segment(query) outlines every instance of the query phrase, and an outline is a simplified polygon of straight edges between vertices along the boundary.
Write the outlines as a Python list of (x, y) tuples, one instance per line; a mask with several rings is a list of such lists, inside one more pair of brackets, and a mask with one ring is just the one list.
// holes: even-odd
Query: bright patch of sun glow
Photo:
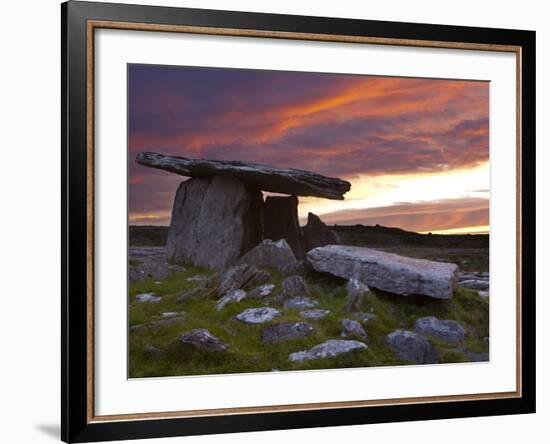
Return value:
[[(489, 234), (489, 225), (484, 226), (470, 227), (465, 227), (452, 229), (442, 230), (436, 230), (430, 232), (433, 234)], [(426, 234), (429, 232), (425, 231), (420, 233)]]
[[(473, 197), (489, 199), (490, 176), (489, 162), (485, 162), (477, 167), (466, 169), (459, 169), (446, 172), (402, 175), (366, 176), (348, 179), (352, 184), (352, 188), (343, 201), (337, 201), (314, 198), (300, 198), (299, 215), (302, 221), (306, 219), (309, 211), (321, 216), (325, 214), (352, 209), (365, 209), (379, 207), (389, 207), (406, 202), (422, 202)], [(430, 227), (426, 227), (426, 231), (430, 231)]]

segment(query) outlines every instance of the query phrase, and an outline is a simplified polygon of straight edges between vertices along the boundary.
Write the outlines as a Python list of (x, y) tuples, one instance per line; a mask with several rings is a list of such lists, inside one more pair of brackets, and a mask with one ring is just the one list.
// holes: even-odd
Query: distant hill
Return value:
[[(329, 227), (336, 232), (344, 244), (359, 246), (386, 247), (399, 245), (452, 248), (489, 248), (489, 235), (485, 234), (470, 235), (466, 234), (455, 235), (423, 234), (412, 232), (393, 227), (356, 225), (336, 225)], [(166, 244), (168, 230), (167, 226), (129, 226), (129, 245), (134, 246), (161, 246)]]
[(478, 234), (474, 235), (466, 234), (422, 234), (403, 230), (399, 228), (390, 227), (386, 227), (378, 225), (373, 226), (357, 225), (336, 225), (331, 227), (340, 237), (342, 243), (351, 245), (362, 246), (383, 247), (395, 245), (404, 245), (428, 247), (459, 248), (488, 248), (489, 244), (489, 234)]

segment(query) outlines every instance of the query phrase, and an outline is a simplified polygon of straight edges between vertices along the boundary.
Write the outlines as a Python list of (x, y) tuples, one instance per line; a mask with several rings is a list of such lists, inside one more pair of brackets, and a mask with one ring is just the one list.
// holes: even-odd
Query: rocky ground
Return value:
[[(444, 299), (422, 296), (404, 296), (371, 288), (353, 279), (346, 279), (313, 270), (307, 263), (301, 262), (288, 267), (283, 246), (273, 242), (264, 247), (268, 250), (246, 254), (235, 266), (217, 272), (199, 267), (170, 265), (166, 261), (164, 247), (130, 247), (129, 272), (130, 377), (140, 377), (278, 371), (308, 369), (487, 361), (489, 348), (489, 277), (484, 259), (477, 254), (474, 263), (484, 263), (476, 269), (469, 267), (459, 274), (459, 284), (450, 298)], [(409, 245), (415, 256), (443, 262), (448, 253), (442, 247)], [(406, 248), (397, 243), (393, 248)]]

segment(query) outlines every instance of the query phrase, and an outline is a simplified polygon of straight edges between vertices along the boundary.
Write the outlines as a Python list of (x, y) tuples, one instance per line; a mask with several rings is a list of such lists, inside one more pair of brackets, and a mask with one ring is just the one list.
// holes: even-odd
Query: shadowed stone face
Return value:
[(270, 196), (266, 198), (264, 209), (264, 238), (274, 240), (285, 239), (297, 259), (304, 258), (305, 252), (303, 246), (303, 236), (298, 217), (298, 198), (295, 196)]
[(222, 269), (236, 262), (241, 256), (260, 242), (262, 234), (262, 210), (263, 199), (260, 191), (247, 188), (239, 180), (229, 177), (216, 176), (212, 178), (202, 178), (190, 179), (179, 186), (175, 197), (167, 244), (167, 254), (170, 261), (177, 263), (189, 263), (214, 269)]

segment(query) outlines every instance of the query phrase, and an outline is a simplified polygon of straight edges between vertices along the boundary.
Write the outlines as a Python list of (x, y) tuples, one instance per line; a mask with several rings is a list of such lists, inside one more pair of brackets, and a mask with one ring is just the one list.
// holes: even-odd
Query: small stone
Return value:
[(237, 315), (235, 318), (245, 323), (252, 324), (259, 324), (267, 322), (273, 319), (281, 314), (278, 310), (268, 307), (262, 307), (258, 308), (253, 308), (247, 309)]
[(294, 308), (302, 310), (304, 309), (311, 308), (318, 306), (319, 304), (318, 302), (306, 297), (295, 297), (288, 300), (284, 303), (284, 308)]
[(227, 304), (234, 302), (239, 302), (244, 299), (247, 295), (246, 291), (238, 289), (239, 290), (234, 290), (228, 293), (220, 299), (218, 300), (216, 308), (219, 311), (223, 309)]
[(366, 332), (358, 321), (349, 319), (342, 319), (341, 324), (343, 330), (341, 334), (342, 337), (357, 336), (362, 337), (366, 339), (368, 334)]
[(152, 345), (147, 345), (145, 348), (145, 352), (149, 354), (156, 355), (162, 352), (161, 351), (159, 348), (158, 348)]
[(305, 337), (313, 333), (314, 329), (310, 324), (303, 322), (286, 322), (288, 323), (275, 324), (264, 329), (262, 333), (262, 341), (265, 343), (275, 343)]
[(300, 316), (305, 317), (303, 318), (315, 320), (321, 319), (328, 315), (330, 312), (330, 310), (322, 309), (310, 309), (308, 310), (304, 310), (300, 312)]
[(191, 345), (197, 348), (205, 350), (218, 351), (224, 351), (229, 348), (228, 344), (227, 344), (211, 333), (206, 329), (200, 328), (202, 329), (195, 329), (183, 334), (179, 338), (180, 342)]
[(489, 298), (489, 291), (478, 291), (478, 295), (482, 298), (485, 299)]
[(185, 312), (179, 311), (181, 312), (165, 312), (161, 313), (161, 316), (165, 318), (175, 317), (176, 316), (185, 315)]
[(309, 296), (309, 291), (308, 286), (304, 278), (298, 275), (294, 275), (289, 277), (282, 281), (281, 285), (284, 293), (285, 297), (289, 298), (297, 296)]
[(353, 340), (342, 340), (332, 339), (320, 344), (319, 344), (308, 350), (300, 351), (289, 354), (289, 360), (293, 362), (302, 362), (308, 360), (317, 359), (330, 358), (358, 349), (366, 349), (368, 348), (366, 344), (362, 342)]
[(192, 282), (199, 282), (203, 281), (207, 279), (207, 277), (203, 275), (195, 275), (186, 279), (187, 281)]
[(161, 327), (165, 327), (174, 325), (186, 320), (186, 316), (183, 312), (178, 316), (170, 317), (163, 319), (149, 322), (140, 324), (134, 325), (130, 327), (130, 331), (138, 331), (146, 329), (157, 329)]
[(161, 297), (158, 297), (153, 294), (155, 293), (142, 293), (144, 294), (140, 294), (136, 295), (136, 301), (142, 303), (147, 302), (151, 302), (153, 303), (161, 301)]
[(465, 330), (458, 322), (451, 320), (441, 320), (433, 316), (421, 318), (415, 322), (415, 330), (420, 334), (451, 342), (458, 342), (463, 340), (465, 335)]
[(354, 314), (355, 317), (361, 321), (361, 322), (366, 323), (369, 321), (375, 320), (379, 317), (377, 315), (373, 313), (362, 312), (358, 312)]
[(386, 342), (396, 355), (400, 359), (418, 364), (435, 364), (438, 362), (437, 351), (427, 339), (416, 333), (404, 330), (396, 330), (386, 336)]
[(247, 298), (248, 299), (262, 299), (267, 296), (270, 295), (275, 288), (275, 284), (267, 284), (259, 286), (258, 286), (248, 293)]
[(473, 290), (477, 290), (486, 291), (489, 289), (489, 281), (484, 279), (468, 279), (460, 281), (459, 280), (459, 285), (462, 287)]

